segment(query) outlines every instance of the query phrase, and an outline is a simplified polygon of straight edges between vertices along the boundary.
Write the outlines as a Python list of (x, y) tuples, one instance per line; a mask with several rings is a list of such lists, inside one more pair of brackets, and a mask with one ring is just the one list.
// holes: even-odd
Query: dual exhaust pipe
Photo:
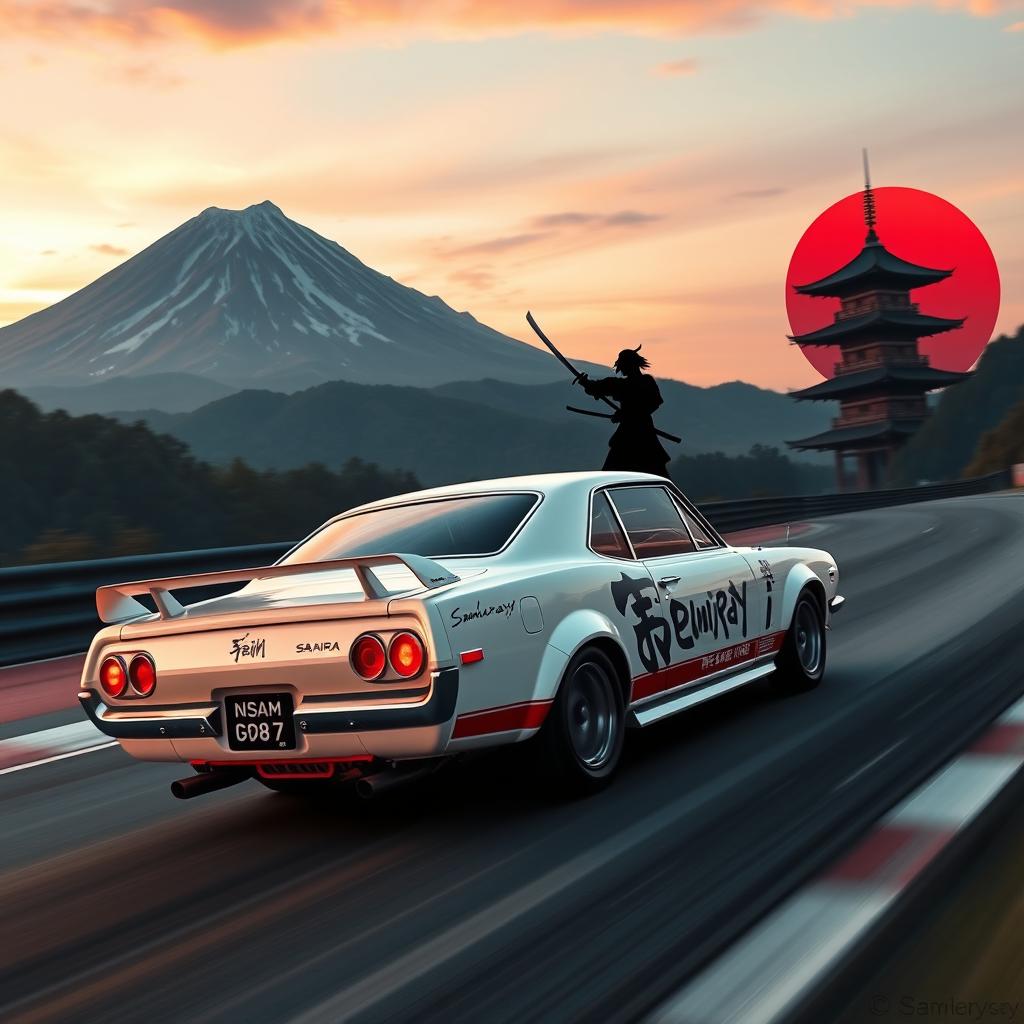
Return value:
[(361, 777), (355, 782), (355, 792), (362, 799), (367, 800), (375, 798), (393, 790), (404, 786), (411, 782), (431, 774), (438, 768), (440, 762), (429, 762), (428, 764), (412, 768), (404, 768), (394, 767), (384, 771)]
[(204, 772), (172, 782), (170, 787), (173, 797), (184, 800), (189, 799), (238, 784), (252, 777), (249, 771), (225, 769)]

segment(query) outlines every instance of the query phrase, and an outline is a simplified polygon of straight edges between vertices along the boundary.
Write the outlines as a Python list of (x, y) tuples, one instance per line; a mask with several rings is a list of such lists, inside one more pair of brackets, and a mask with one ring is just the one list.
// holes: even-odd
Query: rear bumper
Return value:
[[(391, 733), (403, 730), (434, 730), (454, 720), (458, 694), (459, 668), (448, 668), (432, 674), (431, 694), (423, 703), (357, 708), (340, 704), (299, 704), (294, 713), (295, 731), (301, 747), (310, 745), (310, 738), (357, 734)], [(138, 709), (112, 708), (105, 704), (99, 692), (91, 688), (79, 691), (79, 700), (87, 716), (100, 731), (119, 740), (205, 741), (204, 745), (231, 755), (223, 741), (223, 718), (220, 703), (198, 705), (150, 706)], [(300, 750), (289, 752), (296, 757)]]

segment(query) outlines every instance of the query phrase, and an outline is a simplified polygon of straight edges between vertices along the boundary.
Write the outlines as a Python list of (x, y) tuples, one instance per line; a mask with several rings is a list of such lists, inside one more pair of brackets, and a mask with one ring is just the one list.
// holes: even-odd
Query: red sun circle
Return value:
[[(962, 372), (972, 368), (991, 336), (999, 309), (1000, 285), (997, 266), (991, 250), (980, 230), (965, 214), (946, 200), (925, 191), (902, 187), (875, 188), (877, 215), (876, 230), (883, 245), (893, 254), (914, 263), (938, 269), (954, 269), (952, 277), (910, 293), (922, 312), (937, 317), (967, 318), (962, 328), (920, 340), (919, 347), (935, 368)], [(810, 297), (796, 293), (793, 285), (810, 283), (837, 270), (856, 256), (865, 242), (862, 191), (843, 198), (820, 214), (803, 234), (792, 255), (786, 278), (786, 306), (792, 335), (803, 334), (829, 324), (840, 307), (839, 299)], [(838, 346), (806, 346), (800, 350), (820, 374), (830, 379), (840, 355)]]

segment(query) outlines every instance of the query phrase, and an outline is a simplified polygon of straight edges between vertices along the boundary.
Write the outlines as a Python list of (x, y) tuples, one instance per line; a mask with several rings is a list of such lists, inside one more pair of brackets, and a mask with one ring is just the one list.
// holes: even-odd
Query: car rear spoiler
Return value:
[(426, 589), (434, 589), (457, 582), (461, 579), (433, 560), (419, 555), (391, 553), (330, 560), (308, 563), (293, 563), (254, 568), (220, 571), (103, 586), (96, 590), (96, 603), (99, 616), (104, 623), (116, 623), (153, 613), (134, 596), (147, 595), (154, 601), (160, 619), (171, 619), (183, 614), (184, 608), (172, 595), (171, 591), (265, 579), (296, 576), (341, 569), (352, 569), (367, 600), (386, 599), (392, 595), (371, 570), (378, 567), (390, 565), (405, 565)]

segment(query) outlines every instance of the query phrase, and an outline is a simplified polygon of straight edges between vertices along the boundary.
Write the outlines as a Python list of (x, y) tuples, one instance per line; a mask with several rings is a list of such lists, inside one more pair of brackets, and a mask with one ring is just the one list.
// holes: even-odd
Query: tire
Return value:
[(786, 695), (806, 692), (816, 687), (824, 676), (827, 648), (827, 634), (820, 604), (809, 590), (804, 589), (798, 598), (791, 623), (776, 663), (777, 670), (772, 682), (776, 691)]
[(610, 782), (621, 759), (625, 730), (625, 711), (623, 691), (617, 670), (609, 657), (596, 647), (587, 647), (577, 653), (569, 662), (551, 708), (539, 735), (541, 784), (564, 796), (584, 796), (599, 790)]

